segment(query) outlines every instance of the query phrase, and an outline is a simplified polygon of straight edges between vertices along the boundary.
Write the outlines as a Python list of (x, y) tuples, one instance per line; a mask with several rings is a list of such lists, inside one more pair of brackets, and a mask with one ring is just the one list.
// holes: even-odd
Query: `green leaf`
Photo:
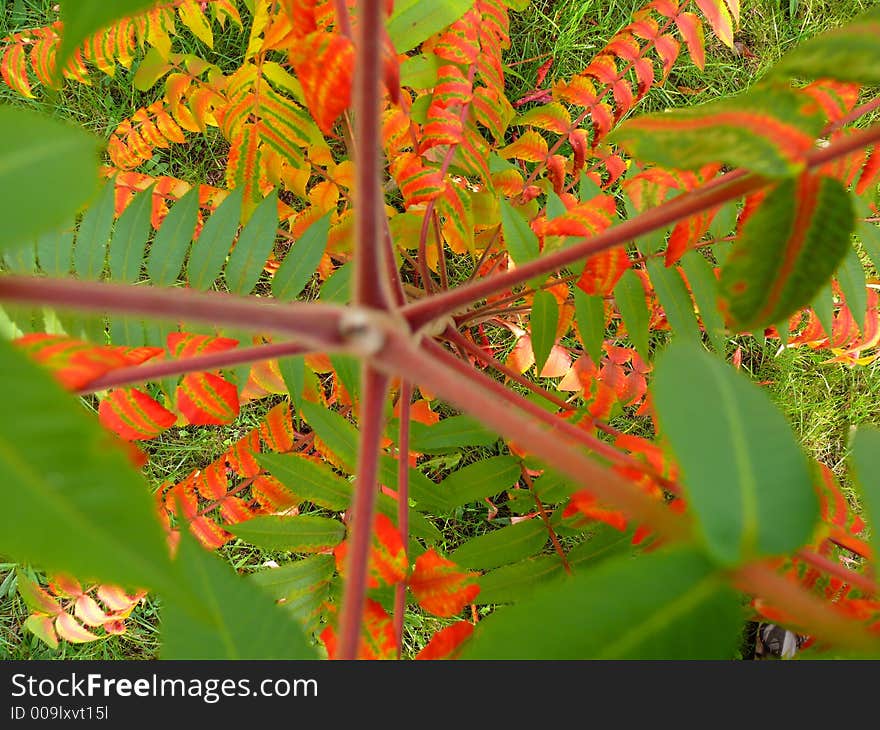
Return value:
[(596, 568), (540, 587), (531, 597), (512, 606), (500, 609), (479, 623), (472, 638), (462, 651), (463, 659), (731, 659), (740, 643), (743, 619), (737, 596), (701, 554), (691, 549), (681, 549), (653, 553), (635, 560), (626, 557), (605, 561)]
[(231, 248), (233, 239), (238, 228), (241, 213), (243, 196), (243, 187), (238, 187), (231, 192), (208, 218), (198, 238), (193, 245), (187, 268), (187, 274), (190, 285), (197, 289), (208, 290), (219, 276)]
[(546, 504), (555, 504), (561, 502), (583, 488), (557, 472), (550, 470), (546, 470), (541, 476), (534, 480), (533, 485), (533, 489), (536, 495)]
[(713, 239), (721, 239), (726, 237), (735, 230), (739, 211), (737, 201), (730, 201), (720, 207), (720, 208), (713, 218), (710, 224), (709, 232)]
[(160, 227), (151, 246), (147, 261), (147, 272), (153, 284), (157, 286), (171, 286), (177, 283), (186, 254), (191, 244), (196, 227), (199, 207), (198, 186), (195, 186), (171, 207)]
[(614, 289), (614, 296), (630, 340), (641, 357), (647, 362), (649, 358), (649, 333), (650, 313), (647, 306), (644, 288), (638, 275), (631, 269), (626, 269)]
[(307, 591), (313, 590), (318, 584), (328, 581), (332, 578), (335, 568), (335, 562), (332, 555), (316, 555), (311, 557), (294, 561), (275, 568), (269, 568), (250, 575), (250, 579), (266, 591), (276, 600), (288, 599)]
[(560, 560), (557, 556), (542, 555), (496, 569), (484, 574), (478, 581), (481, 590), (474, 600), (477, 605), (519, 602), (527, 598), (543, 583), (564, 574), (564, 569)]
[(452, 452), (467, 446), (492, 446), (498, 441), (498, 435), (487, 429), (477, 420), (469, 416), (460, 415), (442, 419), (438, 423), (428, 426), (414, 421), (410, 422), (410, 447), (412, 451), (429, 454)]
[(328, 510), (343, 511), (349, 509), (353, 492), (352, 484), (337, 475), (327, 466), (316, 463), (299, 454), (258, 454), (257, 458), (262, 467), (302, 498)]
[(20, 567), (16, 567), (14, 572), (18, 591), (26, 606), (32, 611), (52, 615), (60, 608), (53, 598), (40, 588), (38, 584), (30, 579)]
[(850, 245), (837, 271), (837, 277), (842, 293), (860, 331), (864, 332), (867, 309), (867, 300), (866, 277), (863, 267), (854, 246)]
[(633, 532), (622, 532), (608, 525), (600, 524), (594, 530), (588, 539), (571, 549), (568, 553), (567, 558), (571, 567), (580, 570), (588, 569), (596, 566), (599, 562), (615, 556), (622, 552), (633, 553), (632, 540)]
[(856, 18), (844, 26), (805, 41), (781, 59), (771, 71), (771, 75), (804, 78), (826, 78), (861, 84), (880, 84), (880, 45), (876, 42), (880, 35), (880, 9), (874, 8)]
[(723, 318), (718, 308), (718, 281), (709, 262), (697, 250), (691, 250), (682, 257), (681, 264), (686, 276), (698, 308), (703, 325), (713, 349), (720, 355), (724, 355), (726, 351), (725, 327)]
[(330, 226), (330, 214), (328, 213), (310, 226), (290, 249), (272, 280), (272, 292), (276, 299), (283, 301), (291, 301), (299, 296), (319, 265), (327, 244)]
[(98, 279), (104, 271), (107, 249), (114, 218), (115, 181), (111, 181), (104, 185), (97, 199), (84, 215), (79, 227), (74, 252), (74, 268), (78, 276), (83, 279)]
[(150, 47), (139, 64), (133, 79), (133, 86), (140, 91), (147, 91), (153, 87), (159, 79), (174, 67), (174, 64), (168, 61), (160, 50), (155, 47)]
[(51, 276), (66, 277), (71, 273), (74, 235), (69, 229), (42, 234), (37, 241), (37, 253), (39, 265), (43, 272)]
[(132, 284), (139, 279), (147, 242), (151, 229), (152, 186), (137, 195), (129, 204), (118, 220), (109, 246), (109, 260), (111, 279)]
[[(326, 466), (312, 462), (299, 455), (291, 454), (280, 455), (272, 454), (262, 454), (257, 457), (260, 464), (294, 493), (324, 508), (339, 511), (347, 510), (352, 501), (353, 487), (351, 483), (335, 474)], [(410, 508), (409, 512), (410, 526), (413, 535), (432, 541), (440, 540), (440, 532), (422, 515)], [(378, 494), (377, 509), (397, 524), (397, 503), (386, 494)]]
[(876, 270), (880, 271), (880, 226), (874, 223), (868, 221), (860, 220), (857, 225), (857, 235)]
[(555, 340), (555, 336), (559, 315), (558, 305), (554, 295), (544, 290), (540, 290), (534, 293), (530, 322), (531, 330), (531, 339), (536, 365), (536, 372), (540, 375), (552, 350)]
[(431, 0), (397, 0), (394, 4), (394, 11), (387, 24), (388, 33), (394, 47), (398, 54), (411, 50), (456, 21), (473, 6), (475, 0), (445, 0), (441, 3)]
[(329, 356), (332, 365), (338, 377), (346, 391), (352, 399), (357, 400), (359, 397), (360, 391), (361, 369), (360, 362), (355, 356), (333, 354)]
[(834, 310), (833, 288), (830, 281), (819, 292), (813, 300), (810, 305), (814, 311), (826, 334), (830, 338), (833, 330)]
[[(307, 422), (319, 437), (348, 469), (353, 470), (356, 464), (357, 444), (357, 433), (354, 426), (339, 414), (307, 401), (302, 404), (303, 413)], [(446, 502), (445, 495), (440, 488), (416, 469), (410, 468), (409, 473), (409, 489), (411, 498), (417, 502), (417, 509), (443, 512), (452, 508)], [(379, 460), (379, 480), (385, 485), (393, 489), (397, 488), (397, 462), (388, 456), (382, 455)], [(412, 510), (410, 514), (414, 534), (419, 530), (429, 533), (432, 539), (439, 536), (439, 532), (419, 515), (420, 520), (417, 527)]]
[(439, 491), (451, 508), (463, 505), (496, 495), (507, 490), (517, 483), (521, 475), (520, 462), (513, 456), (498, 456), (483, 460), (465, 467), (450, 474), (439, 486)]
[(294, 421), (298, 423), (299, 419), (299, 413), (303, 400), (305, 388), (305, 376), (306, 372), (304, 356), (294, 356), (290, 357), (279, 358), (278, 363), (280, 371), (289, 395), (292, 406)]
[(314, 551), (338, 545), (345, 536), (345, 526), (337, 520), (311, 515), (282, 516), (272, 515), (262, 515), (234, 525), (227, 525), (226, 528), (235, 535), (260, 548), (268, 550)]
[(278, 193), (274, 189), (257, 207), (243, 229), (231, 254), (226, 268), (225, 277), (231, 293), (243, 295), (251, 293), (273, 248), (278, 226)]
[(690, 108), (637, 117), (620, 125), (609, 137), (609, 141), (620, 146), (640, 161), (651, 162), (663, 167), (694, 170), (711, 163), (723, 163), (732, 167), (742, 167), (767, 177), (788, 177), (803, 169), (805, 153), (811, 149), (824, 124), (823, 117), (816, 112), (812, 100), (790, 89), (778, 88), (757, 88), (732, 98), (708, 103)]
[(36, 248), (34, 242), (28, 245), (16, 248), (3, 254), (2, 259), (9, 272), (13, 273), (30, 275), (36, 273)]
[(417, 90), (429, 89), (435, 87), (441, 61), (439, 57), (432, 54), (418, 54), (407, 58), (400, 66), (400, 81), (401, 85)]
[(854, 223), (854, 213), (850, 196), (840, 182), (828, 177), (803, 175), (795, 179), (782, 181), (767, 196), (746, 222), (736, 245), (722, 269), (720, 287), (723, 303), (739, 330), (750, 330), (780, 322), (811, 301), (837, 268), (850, 246), (850, 236)]
[(71, 573), (82, 579), (119, 583), (126, 586), (168, 590), (175, 582), (164, 534), (156, 515), (155, 503), (145, 483), (130, 466), (123, 450), (114, 446), (111, 438), (50, 375), (30, 362), (27, 357), (5, 341), (0, 341), (0, 385), (5, 412), (16, 416), (0, 419), (0, 467), (4, 472), (1, 489), (4, 507), (0, 514), (0, 553), (20, 561), (33, 562), (50, 571)]
[(880, 430), (870, 427), (862, 426), (857, 430), (852, 442), (852, 449), (850, 457), (850, 463), (855, 485), (863, 501), (868, 521), (871, 526), (871, 543), (875, 555), (880, 554), (880, 530), (877, 526), (880, 522)]
[[(23, 244), (70, 221), (95, 193), (98, 185), (98, 139), (81, 129), (25, 109), (4, 105), (0, 109), (0, 208), (3, 224), (0, 228), (0, 250)], [(51, 194), (47, 194), (47, 181), (51, 181)]]
[(604, 310), (604, 298), (600, 296), (590, 296), (575, 286), (574, 293), (575, 317), (577, 329), (587, 353), (592, 361), (597, 364), (601, 362), (602, 358), (605, 329)]
[(300, 626), (274, 603), (271, 597), (253, 587), (251, 581), (237, 575), (222, 560), (200, 548), (184, 529), (182, 533), (177, 561), (188, 584), (201, 599), (194, 609), (165, 596), (162, 609), (162, 658), (197, 660), (222, 659), (287, 659), (316, 659), (316, 654), (308, 644)]
[(523, 264), (538, 257), (539, 251), (539, 245), (538, 238), (522, 215), (505, 200), (501, 199), (500, 204), (503, 238), (509, 254), (516, 264)]
[(527, 520), (472, 538), (464, 543), (451, 554), (450, 558), (462, 567), (488, 569), (512, 563), (537, 553), (544, 547), (548, 538), (547, 528), (539, 518)]
[(324, 302), (334, 302), (342, 304), (348, 304), (351, 300), (351, 296), (352, 286), (351, 282), (354, 271), (353, 262), (348, 262), (335, 271), (324, 283), (320, 291), (320, 300)]
[(808, 541), (818, 516), (818, 506), (806, 460), (786, 421), (762, 389), (696, 344), (675, 342), (657, 358), (653, 395), (660, 431), (666, 436), (681, 468), (686, 499), (699, 524), (710, 554), (723, 564), (735, 564), (759, 555), (786, 554)]
[(652, 285), (663, 308), (670, 326), (673, 332), (683, 338), (698, 342), (700, 341), (700, 331), (694, 310), (694, 306), (684, 282), (675, 267), (668, 268), (659, 260), (655, 258), (648, 258), (646, 265)]

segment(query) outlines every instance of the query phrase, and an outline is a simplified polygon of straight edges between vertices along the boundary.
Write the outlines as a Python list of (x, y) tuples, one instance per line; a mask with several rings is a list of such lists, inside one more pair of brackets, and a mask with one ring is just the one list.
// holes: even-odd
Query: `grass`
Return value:
[[(796, 432), (806, 451), (833, 469), (855, 502), (846, 474), (847, 440), (852, 427), (866, 423), (880, 424), (880, 362), (854, 370), (838, 364), (822, 364), (828, 353), (814, 353), (805, 348), (778, 351), (778, 341), (761, 344), (750, 338), (737, 338), (735, 343), (743, 348), (743, 369), (763, 383)], [(707, 66), (702, 72), (684, 57), (665, 86), (654, 86), (637, 113), (691, 104), (736, 94), (761, 77), (765, 70), (799, 41), (841, 23), (876, 3), (869, 0), (803, 0), (794, 18), (788, 14), (788, 2), (753, 0), (744, 4), (742, 25), (736, 34), (737, 50), (726, 49), (707, 29)], [(596, 52), (629, 21), (632, 12), (645, 4), (645, 0), (535, 0), (525, 12), (511, 15), (512, 48), (507, 52), (509, 96), (513, 101), (532, 90), (538, 67), (548, 58), (554, 58), (547, 84), (582, 71)], [(158, 654), (160, 601), (149, 597), (132, 613), (127, 634), (81, 645), (65, 644), (53, 652), (22, 627), (28, 612), (15, 587), (13, 563), (0, 563), (0, 658), (67, 658), (90, 659), (150, 658)], [(133, 71), (119, 70), (115, 79), (94, 71), (91, 86), (70, 83), (58, 94), (28, 103), (0, 84), (0, 103), (26, 103), (86, 127), (105, 139), (121, 121), (159, 97), (159, 86), (145, 93), (132, 89)], [(189, 427), (170, 430), (149, 444), (151, 460), (145, 474), (153, 487), (177, 482), (217, 457), (234, 441), (256, 425), (269, 404), (256, 402), (243, 409), (235, 424), (227, 429)], [(219, 135), (191, 136), (192, 143), (159, 150), (143, 171), (221, 185), (228, 146)], [(487, 505), (459, 508), (451, 519), (437, 520), (445, 541), (438, 547), (450, 551), (466, 540), (489, 530)], [(52, 18), (51, 0), (14, 0), (0, 19), (0, 37), (21, 28), (39, 25)], [(413, 656), (436, 630), (450, 622), (415, 610), (408, 613), (404, 636), (405, 656)], [(267, 553), (235, 540), (219, 551), (240, 573), (254, 572), (269, 559), (286, 560), (290, 555)], [(213, 61), (225, 68), (235, 68), (246, 38), (231, 26), (218, 36)], [(498, 452), (476, 449), (430, 460), (430, 474), (434, 479)], [(623, 414), (613, 423), (624, 431), (651, 435), (647, 421)], [(462, 281), (470, 272), (468, 257), (457, 257), (449, 264), (452, 281)], [(511, 347), (514, 341), (506, 330), (489, 328), (494, 343)], [(184, 33), (184, 41), (193, 52), (207, 54), (200, 41)], [(502, 504), (501, 518), (511, 516)]]

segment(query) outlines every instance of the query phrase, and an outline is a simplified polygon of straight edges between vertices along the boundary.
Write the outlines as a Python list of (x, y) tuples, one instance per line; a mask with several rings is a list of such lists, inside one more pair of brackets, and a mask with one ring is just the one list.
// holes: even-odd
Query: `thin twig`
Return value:
[(157, 362), (149, 361), (145, 364), (114, 370), (84, 385), (76, 391), (78, 395), (84, 395), (119, 386), (151, 381), (165, 377), (194, 372), (202, 372), (306, 353), (306, 349), (297, 344), (284, 342), (229, 350), (209, 354)]
[[(402, 536), (404, 546), (408, 556), (409, 534), (409, 512), (408, 508), (409, 490), (409, 446), (410, 424), (410, 403), (412, 396), (412, 387), (409, 381), (402, 379), (400, 389), (400, 404), (398, 454), (398, 488), (397, 492), (398, 508), (398, 528)], [(395, 593), (394, 616), (393, 624), (397, 650), (397, 658), (401, 658), (402, 653), (404, 620), (405, 616), (407, 583), (405, 579), (396, 585)]]

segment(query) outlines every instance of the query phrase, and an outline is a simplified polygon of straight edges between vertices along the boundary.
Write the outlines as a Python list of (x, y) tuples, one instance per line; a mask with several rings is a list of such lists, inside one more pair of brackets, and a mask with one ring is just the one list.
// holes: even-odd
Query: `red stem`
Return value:
[[(635, 218), (623, 222), (591, 238), (519, 266), (515, 269), (407, 305), (402, 311), (413, 330), (418, 330), (434, 320), (454, 313), (491, 295), (524, 283), (536, 276), (547, 275), (586, 256), (621, 245), (695, 214), (705, 211), (768, 185), (772, 182), (755, 174), (747, 174), (738, 171), (721, 177), (720, 181), (679, 196)], [(815, 169), (830, 161), (880, 140), (880, 124), (837, 141), (825, 148), (813, 150), (805, 155), (806, 169)]]
[(783, 608), (815, 637), (832, 642), (844, 648), (868, 651), (876, 651), (880, 648), (877, 636), (869, 634), (863, 626), (853, 621), (791, 580), (778, 574), (764, 565), (756, 563), (739, 569), (733, 576), (746, 592), (759, 596), (776, 607)]
[(241, 297), (219, 292), (203, 292), (182, 288), (166, 288), (39, 277), (1, 276), (0, 281), (0, 300), (68, 308), (81, 311), (102, 312), (108, 311), (163, 319), (195, 321), (285, 335), (310, 349), (340, 351), (348, 350), (349, 344), (339, 329), (346, 315), (346, 309), (340, 306), (320, 303), (280, 303), (263, 299)]
[(362, 0), (359, 6), (354, 88), (355, 134), (357, 141), (357, 152), (355, 180), (355, 255), (354, 302), (385, 311), (392, 306), (392, 287), (387, 277), (381, 218), (385, 216), (380, 175), (383, 168), (381, 149), (381, 99), (383, 16), (383, 0)]
[[(548, 412), (536, 405), (532, 415), (537, 416), (547, 424), (562, 431), (568, 436), (580, 442), (583, 446), (615, 463), (627, 466), (647, 474), (675, 493), (680, 491), (677, 486), (657, 472), (649, 465), (627, 454), (621, 452), (609, 444), (597, 438), (566, 420)], [(508, 377), (523, 385), (560, 408), (567, 410), (574, 410), (569, 404), (520, 375), (487, 353), (456, 331), (449, 328), (445, 334), (453, 342), (498, 370)], [(501, 390), (508, 394), (512, 393), (501, 385)], [(523, 398), (523, 403), (533, 404)]]
[(571, 575), (571, 568), (566, 555), (551, 523), (550, 518), (543, 504), (538, 495), (534, 490), (534, 484), (524, 463), (521, 463), (521, 473), (524, 480), (535, 501), (540, 516), (547, 530), (554, 548), (559, 556), (565, 571)]
[(118, 386), (150, 381), (165, 377), (188, 373), (209, 371), (227, 367), (306, 353), (306, 349), (296, 344), (284, 342), (279, 343), (234, 349), (205, 355), (155, 362), (150, 361), (145, 364), (123, 368), (110, 372), (86, 384), (76, 391), (78, 395), (85, 395)]
[[(399, 439), (398, 444), (398, 527), (402, 536), (404, 547), (409, 545), (409, 517), (408, 502), (410, 406), (412, 395), (412, 386), (407, 380), (402, 380), (400, 391)], [(395, 591), (394, 618), (393, 626), (396, 643), (398, 660), (402, 654), (404, 620), (405, 616), (407, 583), (405, 579), (397, 584)]]
[[(386, 333), (385, 347), (375, 356), (375, 365), (390, 374), (412, 377), (414, 373), (419, 381), (440, 397), (481, 421), (496, 432), (528, 449), (554, 468), (583, 485), (601, 500), (617, 506), (639, 524), (650, 524), (661, 534), (670, 539), (677, 539), (687, 535), (688, 529), (681, 518), (627, 480), (583, 453), (578, 443), (566, 430), (572, 426), (546, 413), (538, 415), (543, 410), (507, 389), (492, 379), (460, 363), (464, 368), (457, 367), (458, 360), (433, 342), (427, 340), (422, 347), (415, 347), (410, 338), (390, 329)], [(556, 423), (547, 424), (545, 417), (553, 418)], [(523, 418), (524, 412), (537, 418)]]
[(389, 378), (365, 363), (362, 370), (362, 392), (359, 447), (354, 499), (349, 526), (349, 549), (347, 555), (346, 576), (339, 625), (339, 648), (337, 658), (351, 660), (357, 657), (368, 582), (368, 568), (373, 518), (378, 491), (378, 460), (384, 422), (384, 406), (388, 388)]
[(878, 594), (878, 584), (868, 576), (849, 570), (839, 563), (811, 551), (803, 549), (797, 552), (797, 556), (809, 564), (830, 575), (838, 578), (850, 585), (858, 587), (870, 595)]

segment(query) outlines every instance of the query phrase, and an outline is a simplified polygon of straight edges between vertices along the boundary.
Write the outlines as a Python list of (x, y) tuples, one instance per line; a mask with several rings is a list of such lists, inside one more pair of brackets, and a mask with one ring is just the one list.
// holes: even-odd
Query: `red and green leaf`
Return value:
[(148, 440), (154, 438), (175, 424), (177, 420), (175, 414), (165, 408), (145, 392), (135, 389), (115, 389), (99, 403), (99, 419), (102, 425), (115, 433), (124, 440)]
[(177, 407), (189, 423), (196, 425), (222, 425), (231, 422), (239, 413), (238, 391), (235, 385), (212, 373), (190, 373), (183, 378), (177, 389), (176, 395)]
[(719, 163), (745, 168), (769, 177), (787, 177), (803, 168), (805, 153), (811, 149), (824, 123), (811, 99), (802, 94), (781, 89), (759, 89), (732, 99), (714, 102), (687, 109), (640, 117), (624, 123), (611, 135), (611, 140), (639, 159), (670, 168), (694, 170), (708, 164)]
[(750, 215), (735, 247), (722, 270), (720, 287), (723, 307), (737, 328), (746, 329), (766, 326), (781, 321), (810, 302), (838, 267), (850, 245), (850, 234), (854, 226), (854, 212), (849, 194), (841, 184), (832, 178), (804, 174), (799, 177), (781, 182), (767, 194), (760, 194), (760, 204)]
[(420, 606), (431, 613), (443, 617), (453, 616), (460, 612), (464, 606), (472, 602), (481, 589), (477, 583), (478, 573), (463, 571), (453, 562), (443, 558), (432, 548), (417, 558), (414, 570), (409, 580), (409, 586)]
[(427, 645), (416, 655), (415, 659), (422, 660), (456, 659), (463, 643), (473, 634), (474, 626), (466, 621), (460, 621), (435, 633)]

